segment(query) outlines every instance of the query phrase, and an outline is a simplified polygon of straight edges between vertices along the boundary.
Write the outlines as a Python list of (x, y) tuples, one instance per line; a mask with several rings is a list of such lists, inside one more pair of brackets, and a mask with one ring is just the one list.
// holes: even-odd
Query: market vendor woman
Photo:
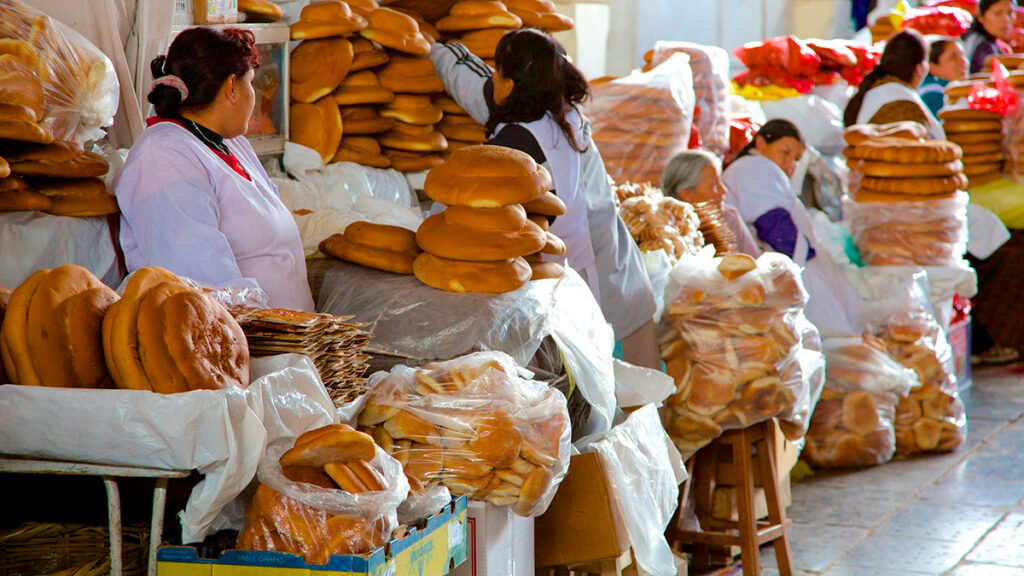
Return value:
[(148, 266), (159, 266), (212, 287), (260, 289), (267, 294), (270, 306), (310, 311), (314, 308), (299, 234), (295, 223), (244, 134), (255, 103), (252, 80), (259, 61), (251, 31), (197, 27), (179, 33), (165, 56), (154, 58), (151, 67), (155, 79), (148, 97), (157, 114), (147, 120), (148, 128), (132, 148), (114, 187), (122, 214), (120, 239), (129, 272)]
[(654, 368), (660, 367), (653, 321), (655, 302), (638, 249), (616, 212), (602, 159), (592, 141), (590, 124), (577, 107), (590, 93), (584, 76), (569, 60), (563, 48), (547, 34), (533, 29), (521, 29), (506, 34), (496, 47), (494, 71), (459, 43), (435, 44), (429, 55), (447, 90), (472, 117), (486, 126), (491, 144), (509, 147), (528, 153), (551, 173), (555, 192), (568, 209), (551, 223), (551, 232), (564, 240), (567, 248), (567, 263), (584, 277), (622, 346), (626, 361)]
[(985, 62), (988, 57), (1007, 52), (998, 41), (1008, 39), (1013, 29), (1015, 1), (1011, 0), (979, 0), (977, 4), (977, 12), (971, 26), (963, 36), (964, 50), (970, 64), (969, 71), (973, 74), (985, 71)]

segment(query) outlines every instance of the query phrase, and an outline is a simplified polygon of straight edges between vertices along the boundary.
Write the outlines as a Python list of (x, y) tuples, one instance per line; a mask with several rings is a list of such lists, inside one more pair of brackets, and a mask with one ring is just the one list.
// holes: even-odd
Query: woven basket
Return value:
[[(109, 549), (109, 533), (107, 527), (67, 524), (41, 523), (26, 523), (17, 528), (0, 532), (0, 576), (22, 576), (37, 575), (60, 576), (97, 576), (110, 574)], [(148, 544), (148, 527), (123, 526), (122, 531), (122, 559), (125, 575), (145, 574), (146, 570), (146, 560)]]

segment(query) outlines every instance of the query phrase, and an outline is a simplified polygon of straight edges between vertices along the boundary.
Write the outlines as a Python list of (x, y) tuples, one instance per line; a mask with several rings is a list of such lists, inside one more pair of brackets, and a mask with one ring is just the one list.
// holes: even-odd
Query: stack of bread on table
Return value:
[(368, 404), (359, 417), (359, 428), (372, 434), (377, 443), (401, 463), (407, 475), (427, 486), (443, 483), (455, 496), (466, 495), (472, 500), (484, 501), (497, 506), (509, 506), (520, 516), (536, 516), (544, 511), (567, 468), (570, 431), (565, 399), (560, 392), (541, 383), (521, 378), (513, 360), (503, 353), (484, 352), (444, 362), (432, 363), (416, 370), (401, 365), (376, 383)]
[(244, 18), (244, 23), (270, 23), (278, 21), (284, 16), (283, 11), (276, 3), (270, 0), (238, 0), (237, 5), (238, 11)]
[(0, 330), (0, 351), (7, 381), (17, 384), (59, 387), (136, 389), (167, 393), (249, 386), (249, 355), (244, 334), (232, 316), (221, 305), (163, 268), (142, 268), (129, 278), (122, 297), (101, 283), (92, 273), (76, 264), (37, 271), (12, 292)]
[(774, 416), (792, 417), (799, 398), (807, 392), (797, 354), (802, 349), (802, 330), (798, 322), (807, 299), (797, 266), (783, 256), (767, 252), (757, 260), (741, 254), (717, 258), (691, 258), (682, 260), (675, 270), (686, 272), (673, 275), (666, 297), (666, 311), (672, 327), (661, 339), (661, 357), (666, 363), (666, 371), (675, 381), (676, 391), (665, 400), (661, 413), (664, 427), (684, 457), (695, 452), (728, 429), (744, 428)]
[(944, 107), (938, 115), (941, 120), (948, 140), (960, 146), (962, 153), (963, 171), (968, 180), (968, 186), (973, 187), (1002, 178), (1004, 157), (1002, 137), (1002, 115), (986, 110), (976, 110), (961, 104)]
[(258, 357), (289, 353), (303, 354), (313, 362), (328, 393), (335, 405), (342, 406), (360, 397), (368, 391), (365, 375), (368, 368), (367, 361), (369, 357), (364, 351), (372, 335), (362, 330), (366, 325), (362, 323), (350, 322), (350, 317), (340, 317), (322, 313), (308, 313), (295, 310), (248, 308), (232, 310), (232, 314), (243, 330), (251, 357)]
[(847, 129), (845, 135), (848, 146), (844, 152), (851, 172), (851, 192), (844, 216), (865, 265), (886, 265), (954, 266), (962, 260), (966, 245), (966, 193), (967, 179), (963, 172), (960, 147), (953, 142), (923, 139), (924, 129), (913, 121), (886, 125), (856, 125)]
[(409, 275), (413, 274), (413, 263), (422, 251), (417, 244), (415, 232), (403, 227), (360, 221), (348, 225), (343, 232), (334, 234), (321, 242), (319, 246), (320, 251), (326, 255), (375, 269), (401, 274)]
[(896, 452), (899, 456), (926, 452), (949, 452), (961, 445), (966, 437), (966, 419), (964, 406), (959, 397), (955, 377), (952, 372), (953, 355), (948, 340), (932, 314), (922, 311), (908, 311), (889, 318), (881, 327), (880, 336), (886, 344), (887, 352), (903, 366), (914, 371), (920, 385), (913, 389), (908, 396), (901, 398), (896, 408), (895, 427)]
[(738, 240), (735, 233), (724, 221), (721, 203), (709, 202), (700, 202), (692, 205), (700, 220), (700, 231), (706, 244), (714, 245), (716, 252), (716, 256), (724, 256), (738, 252)]
[[(279, 457), (275, 471), (275, 479), (298, 499), (261, 482), (245, 508), (245, 524), (238, 537), (237, 549), (291, 553), (301, 555), (308, 563), (325, 564), (332, 555), (365, 554), (383, 546), (391, 537), (395, 522), (385, 514), (377, 515), (360, 509), (360, 496), (387, 491), (395, 479), (386, 477), (383, 469), (371, 463), (378, 454), (372, 437), (343, 424), (332, 424), (304, 433), (296, 439), (293, 446)], [(351, 513), (339, 513), (335, 510), (326, 510), (303, 502), (303, 496), (309, 496), (310, 501), (340, 503), (352, 509)]]
[[(423, 253), (416, 257), (412, 270), (420, 281), (432, 287), (453, 292), (505, 293), (518, 289), (531, 280), (561, 276), (564, 270), (557, 262), (545, 262), (542, 255), (563, 256), (566, 251), (564, 243), (545, 229), (547, 214), (564, 213), (565, 206), (550, 192), (551, 176), (527, 154), (510, 148), (482, 145), (474, 145), (455, 151), (442, 165), (430, 170), (423, 189), (431, 199), (446, 206), (445, 210), (427, 218), (417, 230), (416, 241)], [(528, 213), (538, 214), (528, 218)]]
[(642, 251), (664, 250), (674, 264), (682, 255), (693, 255), (704, 246), (704, 238), (700, 231), (700, 220), (692, 205), (674, 198), (664, 196), (659, 190), (652, 188), (649, 194), (627, 198), (620, 205), (619, 214), (631, 235)]
[(826, 361), (826, 380), (821, 397), (814, 409), (802, 456), (813, 466), (825, 468), (841, 468), (877, 465), (889, 461), (895, 453), (895, 435), (894, 424), (897, 402), (917, 385), (916, 374), (902, 366), (887, 354), (885, 343), (869, 334), (859, 338), (843, 338), (825, 341), (824, 346)]

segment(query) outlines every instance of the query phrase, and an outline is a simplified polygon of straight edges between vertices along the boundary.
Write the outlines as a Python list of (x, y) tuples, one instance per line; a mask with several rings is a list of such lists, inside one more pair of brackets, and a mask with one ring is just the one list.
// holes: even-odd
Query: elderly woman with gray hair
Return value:
[(725, 201), (726, 189), (722, 181), (720, 160), (712, 153), (702, 150), (688, 150), (678, 154), (670, 160), (663, 172), (662, 179), (662, 189), (667, 194), (689, 203), (711, 202), (720, 205), (724, 222), (737, 238), (737, 248), (740, 252), (757, 257), (761, 251), (749, 228), (743, 221), (737, 209)]

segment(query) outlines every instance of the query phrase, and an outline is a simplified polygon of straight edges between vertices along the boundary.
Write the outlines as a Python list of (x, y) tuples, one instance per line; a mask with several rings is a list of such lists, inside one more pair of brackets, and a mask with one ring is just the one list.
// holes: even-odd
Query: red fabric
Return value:
[[(245, 170), (238, 159), (232, 154), (221, 152), (217, 150), (211, 149), (218, 157), (237, 173), (249, 181), (251, 181), (251, 177)], [(173, 119), (156, 116), (152, 116), (146, 119), (147, 128), (148, 127), (165, 122), (170, 122), (185, 128), (181, 123)]]
[(760, 128), (760, 125), (752, 121), (751, 117), (732, 117), (729, 119), (730, 127), (730, 149), (725, 160), (727, 162), (745, 146), (752, 141), (757, 132)]
[(971, 12), (958, 7), (944, 6), (935, 6), (911, 10), (904, 18), (903, 26), (917, 31), (926, 35), (938, 35), (956, 37), (963, 35), (971, 25), (973, 17)]

